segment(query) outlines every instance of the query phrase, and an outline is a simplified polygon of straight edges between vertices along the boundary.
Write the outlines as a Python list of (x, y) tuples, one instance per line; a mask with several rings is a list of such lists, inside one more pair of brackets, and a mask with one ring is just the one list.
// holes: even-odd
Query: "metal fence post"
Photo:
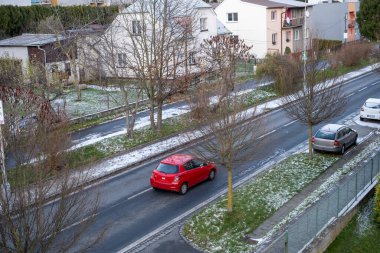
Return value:
[(355, 200), (357, 200), (357, 193), (358, 179), (358, 173), (356, 173), (355, 176)]
[(289, 253), (289, 247), (288, 234), (288, 230), (286, 230), (285, 235), (285, 253)]
[(338, 186), (338, 190), (337, 193), (338, 191), (337, 202), (337, 210), (336, 217), (339, 217), (339, 205), (340, 191), (340, 186)]
[(374, 158), (372, 158), (371, 161), (371, 185), (373, 182), (373, 174), (374, 162)]

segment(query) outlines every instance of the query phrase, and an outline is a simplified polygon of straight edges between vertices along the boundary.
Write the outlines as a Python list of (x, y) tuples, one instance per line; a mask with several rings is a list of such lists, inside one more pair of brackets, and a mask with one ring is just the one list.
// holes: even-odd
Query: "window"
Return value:
[(277, 33), (273, 33), (272, 36), (272, 44), (275, 45), (276, 45), (277, 39)]
[(290, 42), (291, 36), (291, 32), (290, 31), (286, 31), (286, 42)]
[(133, 21), (132, 22), (132, 34), (137, 35), (141, 35), (141, 28), (140, 21), (135, 20)]
[(71, 76), (71, 68), (70, 63), (65, 63), (65, 72), (69, 75), (67, 76)]
[(193, 169), (193, 165), (191, 161), (188, 162), (183, 165), (185, 169), (185, 170), (189, 170)]
[(227, 14), (228, 16), (228, 21), (231, 22), (237, 22), (238, 20), (238, 13), (229, 13)]
[(291, 9), (291, 15), (292, 19), (297, 18), (297, 10), (295, 9)]
[(168, 174), (177, 174), (178, 172), (178, 166), (168, 164), (160, 163), (157, 168), (157, 171), (162, 172)]
[(300, 35), (300, 31), (299, 30), (295, 30), (294, 33), (294, 40), (299, 40)]
[(127, 63), (126, 58), (127, 60), (126, 54), (124, 53), (119, 53), (118, 56), (118, 66), (121, 67), (125, 67)]
[(195, 53), (196, 52), (189, 52), (189, 59), (188, 60), (190, 65), (195, 65), (196, 64)]
[(277, 11), (271, 11), (271, 19), (272, 21), (276, 21), (277, 17)]
[(200, 18), (200, 30), (202, 31), (206, 31), (208, 30), (207, 25), (207, 18)]

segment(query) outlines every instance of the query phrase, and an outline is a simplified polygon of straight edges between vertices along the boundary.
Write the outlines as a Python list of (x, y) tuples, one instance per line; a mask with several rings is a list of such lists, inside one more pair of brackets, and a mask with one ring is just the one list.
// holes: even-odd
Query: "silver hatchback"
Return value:
[(312, 140), (313, 149), (317, 151), (321, 151), (338, 152), (343, 154), (348, 147), (352, 145), (356, 145), (358, 136), (357, 132), (349, 127), (344, 125), (334, 124), (327, 124), (317, 131)]

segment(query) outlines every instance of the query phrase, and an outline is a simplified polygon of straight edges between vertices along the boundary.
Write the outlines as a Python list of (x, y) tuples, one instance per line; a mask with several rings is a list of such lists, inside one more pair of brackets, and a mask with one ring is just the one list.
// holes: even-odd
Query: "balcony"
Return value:
[(354, 20), (350, 20), (349, 22), (348, 20), (348, 28), (355, 28), (355, 21)]
[(90, 5), (93, 6), (100, 6), (105, 5), (105, 0), (90, 0)]
[(294, 19), (290, 19), (284, 20), (283, 24), (283, 28), (289, 28), (302, 26), (304, 22), (304, 18), (296, 18)]
[(34, 5), (50, 5), (52, 4), (51, 0), (31, 0), (31, 4)]

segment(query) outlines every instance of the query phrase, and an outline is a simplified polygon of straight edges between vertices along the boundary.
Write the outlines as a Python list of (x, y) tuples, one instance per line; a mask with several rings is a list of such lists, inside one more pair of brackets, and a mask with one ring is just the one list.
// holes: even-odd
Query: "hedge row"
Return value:
[(65, 27), (69, 28), (78, 27), (84, 24), (92, 23), (103, 24), (109, 24), (113, 19), (118, 10), (117, 6), (105, 7), (73, 6), (61, 7), (63, 6), (52, 7), (39, 5), (27, 6), (11, 6), (8, 5), (4, 6), (0, 6), (0, 39), (2, 39), (19, 35), (23, 33), (32, 33), (37, 32), (38, 23), (48, 17), (54, 15), (58, 15)]

